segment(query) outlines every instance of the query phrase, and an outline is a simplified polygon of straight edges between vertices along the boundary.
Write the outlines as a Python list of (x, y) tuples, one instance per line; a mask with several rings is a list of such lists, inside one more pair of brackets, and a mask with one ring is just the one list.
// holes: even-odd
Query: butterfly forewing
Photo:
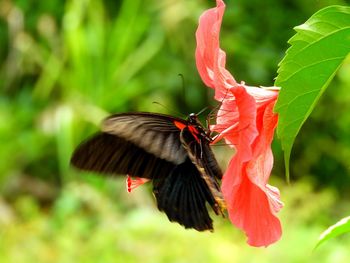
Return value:
[(71, 159), (71, 163), (76, 167), (83, 170), (109, 174), (128, 174), (139, 177), (151, 179), (153, 178), (155, 174), (168, 173), (176, 166), (172, 163), (161, 159), (130, 142), (120, 137), (106, 133), (99, 133), (79, 145), (75, 151)]
[(184, 120), (161, 114), (137, 113), (128, 113), (126, 114), (119, 114), (108, 117), (102, 124), (102, 131), (111, 134), (121, 137), (133, 143), (162, 159), (178, 164), (182, 163), (185, 161), (187, 154), (185, 149), (183, 148), (179, 139), (180, 131), (174, 124), (174, 120), (185, 124)]

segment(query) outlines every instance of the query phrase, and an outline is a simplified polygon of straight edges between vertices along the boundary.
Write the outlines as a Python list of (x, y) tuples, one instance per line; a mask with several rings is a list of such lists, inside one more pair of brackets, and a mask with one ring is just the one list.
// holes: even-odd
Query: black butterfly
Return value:
[(199, 121), (196, 114), (190, 114), (187, 120), (161, 114), (138, 112), (140, 113), (125, 113), (113, 115), (104, 120), (102, 124), (102, 132), (98, 133), (78, 146), (72, 156), (71, 163), (76, 167), (83, 170), (94, 171), (107, 174), (126, 174), (136, 177), (150, 179), (153, 183), (153, 190), (159, 210), (165, 212), (170, 221), (175, 221), (187, 228), (193, 228), (199, 231), (208, 230), (213, 230), (212, 220), (209, 215), (206, 205), (208, 203), (217, 215), (223, 213), (225, 205), (218, 182), (222, 177), (222, 172), (211, 150), (209, 145), (212, 140), (208, 133), (203, 127)]

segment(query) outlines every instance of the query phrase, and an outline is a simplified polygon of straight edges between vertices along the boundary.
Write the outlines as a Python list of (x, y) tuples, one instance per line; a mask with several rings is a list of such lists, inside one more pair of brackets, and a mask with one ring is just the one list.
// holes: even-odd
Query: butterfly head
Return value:
[(198, 122), (198, 115), (195, 113), (190, 113), (188, 117), (188, 122), (191, 124), (197, 124)]

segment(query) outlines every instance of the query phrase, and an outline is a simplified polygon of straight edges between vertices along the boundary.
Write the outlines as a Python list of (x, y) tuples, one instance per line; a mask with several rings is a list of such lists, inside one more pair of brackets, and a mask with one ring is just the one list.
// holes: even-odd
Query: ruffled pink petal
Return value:
[(226, 55), (224, 51), (219, 48), (219, 36), (222, 19), (225, 8), (225, 3), (221, 0), (217, 0), (217, 7), (208, 10), (203, 13), (199, 19), (199, 25), (196, 32), (197, 47), (195, 52), (197, 69), (203, 81), (207, 86), (215, 89), (215, 99), (220, 101), (227, 95), (227, 89), (237, 84), (232, 75), (225, 69)]
[(246, 86), (245, 84), (245, 87), (248, 93), (252, 96), (253, 96), (257, 104), (257, 108), (263, 107), (277, 99), (278, 95), (279, 88), (275, 87), (259, 88), (261, 87)]
[[(253, 146), (253, 157), (247, 165), (246, 170), (247, 177), (251, 183), (256, 186), (255, 193), (260, 189), (261, 193), (265, 195), (266, 199), (259, 204), (260, 208), (260, 219), (258, 218), (256, 222), (250, 222), (256, 225), (254, 232), (257, 228), (261, 229), (253, 234), (249, 234), (249, 228), (245, 228), (250, 244), (256, 246), (266, 246), (280, 239), (282, 233), (281, 226), (276, 214), (283, 206), (283, 204), (280, 200), (279, 192), (277, 188), (267, 184), (273, 165), (273, 155), (271, 149), (271, 145), (278, 119), (277, 115), (273, 113), (273, 108), (275, 101), (270, 102), (272, 103), (267, 104), (264, 110), (257, 117), (257, 124), (259, 131), (259, 135), (256, 139)], [(261, 220), (262, 217), (265, 220)]]
[(228, 144), (235, 147), (241, 153), (241, 161), (246, 161), (250, 159), (252, 155), (251, 147), (239, 147), (242, 145), (246, 146), (251, 145), (258, 134), (255, 123), (256, 115), (256, 104), (254, 98), (248, 94), (244, 86), (238, 85), (230, 89), (231, 96), (223, 101), (217, 115), (216, 124), (212, 126), (213, 130), (219, 133), (218, 140), (223, 136)]
[[(223, 136), (228, 144), (233, 144), (236, 149), (236, 153), (230, 162), (229, 167), (223, 177), (222, 184), (222, 192), (229, 208), (230, 207), (230, 203), (234, 197), (235, 188), (241, 183), (242, 177), (242, 171), (244, 163), (249, 161), (253, 155), (251, 144), (252, 145), (258, 133), (256, 126), (256, 106), (254, 98), (248, 94), (243, 86), (240, 85), (230, 90), (236, 96), (229, 100), (224, 100), (222, 104), (222, 115), (218, 114), (217, 123), (214, 127), (216, 131), (227, 128), (219, 134)], [(234, 113), (231, 120), (227, 113), (231, 111), (230, 106), (234, 106)], [(230, 130), (231, 125), (235, 125), (234, 129)]]
[(282, 201), (280, 199), (280, 193), (278, 188), (270, 185), (268, 184), (266, 184), (266, 192), (269, 198), (270, 206), (271, 210), (272, 208), (273, 213), (277, 214), (283, 207), (284, 205)]
[(279, 219), (271, 212), (269, 197), (260, 187), (252, 182), (245, 173), (245, 170), (243, 166), (241, 182), (234, 187), (232, 191), (232, 201), (229, 206), (229, 215), (230, 219), (237, 227), (242, 229), (246, 234), (248, 238), (248, 245), (259, 247), (262, 246), (267, 246), (279, 240), (281, 235), (281, 227)]
[(278, 189), (266, 183), (270, 175), (273, 164), (273, 157), (270, 145), (272, 141), (275, 127), (277, 123), (277, 115), (273, 114), (273, 108), (274, 102), (271, 102), (264, 110), (260, 117), (260, 124), (261, 130), (253, 145), (253, 156), (247, 163), (241, 162), (239, 149), (232, 160), (223, 178), (222, 187), (223, 194), (227, 203), (230, 220), (238, 227), (244, 230), (248, 238), (248, 243), (253, 246), (266, 246), (279, 240), (282, 232), (280, 222), (276, 215), (283, 205), (280, 199)]

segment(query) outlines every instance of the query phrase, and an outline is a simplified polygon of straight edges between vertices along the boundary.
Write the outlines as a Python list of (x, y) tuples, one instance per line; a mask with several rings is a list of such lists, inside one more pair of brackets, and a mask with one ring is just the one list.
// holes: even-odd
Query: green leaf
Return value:
[(335, 224), (331, 226), (321, 234), (317, 243), (314, 249), (316, 249), (321, 244), (326, 241), (330, 239), (338, 236), (342, 234), (350, 232), (350, 216), (345, 218), (344, 218), (339, 221)]
[(277, 103), (274, 110), (279, 113), (279, 121), (277, 129), (277, 133), (281, 141), (284, 152), (286, 168), (286, 176), (289, 181), (289, 161), (291, 149), (295, 139), (301, 127), (311, 113), (321, 95), (325, 90), (350, 51), (350, 7), (338, 6), (330, 6), (319, 11), (313, 15), (310, 19), (300, 26), (295, 27), (296, 34), (289, 41), (291, 47), (287, 50), (286, 55), (279, 65), (278, 75), (274, 84), (281, 87), (281, 89)]

